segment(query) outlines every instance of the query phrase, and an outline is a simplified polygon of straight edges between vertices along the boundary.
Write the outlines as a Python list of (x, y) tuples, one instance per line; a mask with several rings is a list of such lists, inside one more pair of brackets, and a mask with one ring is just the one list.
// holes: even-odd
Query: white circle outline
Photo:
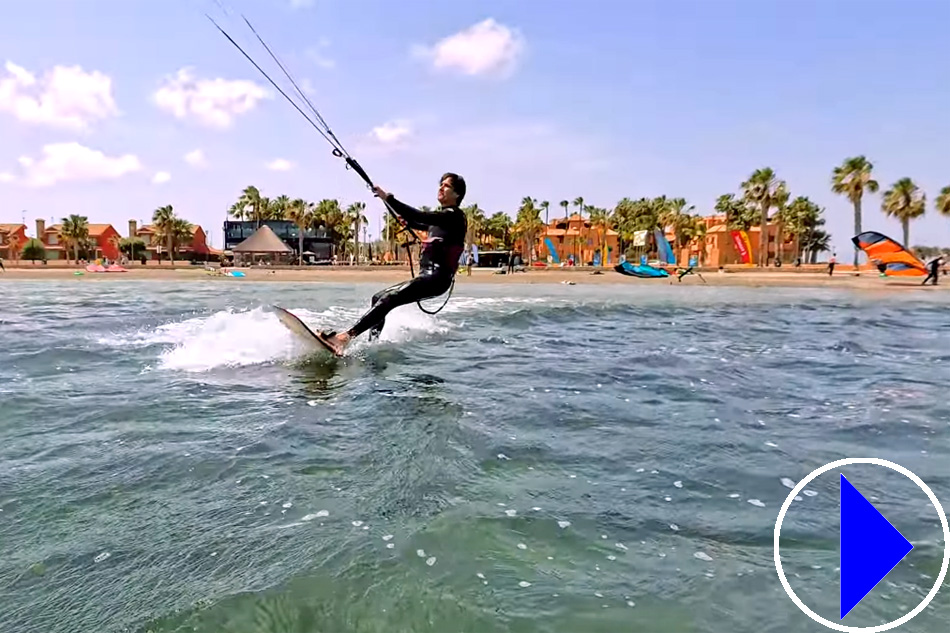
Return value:
[[(907, 469), (895, 463), (879, 458), (845, 458), (825, 465), (813, 471), (798, 483), (791, 491), (780, 509), (774, 528), (774, 561), (781, 584), (792, 601), (807, 615), (813, 620), (831, 629), (848, 633), (879, 633), (902, 625), (923, 611), (934, 598), (942, 585), (950, 564), (950, 528), (943, 509), (931, 488), (916, 475)], [(846, 626), (823, 618), (805, 605), (798, 597), (789, 585), (781, 564), (779, 544), (781, 527), (785, 516), (794, 499), (808, 483), (827, 471), (843, 466), (855, 464), (871, 464), (885, 467), (897, 471), (910, 479), (925, 492), (936, 509), (942, 524), (944, 540), (944, 556), (940, 572), (932, 589), (917, 607), (897, 620), (876, 626), (864, 627)]]

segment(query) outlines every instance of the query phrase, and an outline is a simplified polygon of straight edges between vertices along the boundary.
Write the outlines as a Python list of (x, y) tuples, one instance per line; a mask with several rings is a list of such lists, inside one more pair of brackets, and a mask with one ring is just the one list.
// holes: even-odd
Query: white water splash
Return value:
[[(283, 326), (268, 306), (243, 311), (223, 310), (209, 315), (168, 323), (132, 334), (102, 339), (101, 343), (116, 346), (128, 345), (142, 347), (157, 345), (165, 346), (159, 355), (158, 364), (159, 369), (201, 372), (219, 368), (292, 361), (312, 353), (313, 348)], [(414, 305), (399, 307), (388, 315), (385, 326), (377, 342), (370, 343), (367, 337), (360, 337), (351, 345), (348, 355), (374, 345), (397, 343), (424, 336), (446, 333), (452, 328), (446, 321), (419, 311)], [(298, 307), (287, 307), (313, 330), (339, 329), (350, 326), (363, 312), (359, 309), (332, 307), (319, 313)]]

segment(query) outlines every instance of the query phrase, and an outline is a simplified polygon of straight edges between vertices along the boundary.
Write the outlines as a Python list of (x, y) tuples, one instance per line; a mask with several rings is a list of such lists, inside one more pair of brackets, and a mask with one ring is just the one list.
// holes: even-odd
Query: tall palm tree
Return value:
[[(873, 165), (863, 156), (846, 158), (842, 164), (834, 169), (832, 179), (832, 191), (837, 194), (846, 195), (854, 206), (854, 235), (862, 233), (862, 198), (865, 192), (876, 193), (879, 188), (878, 182), (872, 178)], [(860, 249), (855, 245), (854, 256), (854, 266), (856, 271), (858, 266)]]
[(515, 231), (522, 240), (524, 244), (526, 252), (523, 254), (529, 265), (534, 261), (534, 248), (535, 240), (538, 234), (543, 227), (540, 217), (540, 210), (535, 205), (535, 200), (530, 197), (525, 197), (522, 201), (515, 224)]
[(503, 249), (511, 249), (513, 245), (512, 240), (513, 223), (511, 218), (506, 212), (495, 212), (487, 222), (487, 232), (496, 242), (496, 247), (500, 244)]
[(191, 246), (194, 239), (194, 226), (184, 218), (175, 217), (172, 225), (173, 247), (175, 253), (181, 254), (181, 247), (186, 245)]
[(950, 186), (945, 186), (936, 199), (936, 210), (941, 214), (950, 217)]
[(881, 210), (888, 216), (896, 217), (901, 223), (903, 235), (903, 243), (906, 248), (910, 248), (909, 241), (909, 221), (924, 214), (926, 201), (925, 195), (910, 178), (905, 177), (894, 183), (891, 188), (884, 193)]
[(564, 210), (564, 217), (566, 221), (568, 218), (568, 212), (569, 206), (570, 204), (568, 200), (562, 200), (559, 204)]
[(296, 199), (289, 203), (286, 216), (288, 220), (294, 223), (298, 230), (298, 265), (303, 265), (302, 257), (303, 253), (303, 240), (306, 229), (312, 225), (314, 219), (314, 215), (311, 207), (302, 199)]
[(349, 235), (351, 225), (345, 217), (337, 199), (323, 199), (317, 204), (316, 213), (331, 239), (332, 245), (336, 248), (339, 242), (345, 242)]
[(549, 212), (550, 202), (546, 200), (540, 203), (540, 207), (544, 210), (544, 221), (545, 225), (549, 225)]
[(244, 189), (235, 206), (240, 210), (236, 212), (235, 207), (232, 207), (232, 212), (236, 218), (249, 220), (257, 222), (258, 229), (264, 214), (264, 202), (258, 188), (254, 186), (249, 186)]
[(367, 222), (366, 218), (362, 213), (366, 206), (365, 202), (359, 201), (351, 204), (347, 207), (346, 216), (353, 225), (354, 235), (354, 257), (358, 266), (360, 253), (359, 244), (360, 227)]
[(609, 226), (610, 214), (605, 208), (592, 207), (590, 213), (590, 219), (593, 226), (597, 226), (601, 228), (601, 265), (606, 267), (607, 261), (607, 233)]
[(62, 224), (61, 235), (66, 240), (66, 248), (67, 262), (69, 261), (68, 254), (69, 245), (73, 247), (74, 255), (74, 261), (78, 264), (80, 246), (89, 238), (89, 225), (87, 217), (76, 214), (72, 214), (67, 217), (60, 219)]
[(395, 256), (396, 260), (398, 260), (398, 249), (395, 248), (396, 236), (404, 229), (398, 219), (391, 214), (386, 213), (385, 228), (386, 240), (391, 253)]
[(291, 199), (286, 195), (281, 195), (270, 202), (269, 219), (276, 220), (287, 220), (287, 214), (291, 207)]
[(771, 167), (759, 168), (741, 185), (745, 199), (757, 206), (760, 211), (759, 223), (760, 227), (758, 266), (763, 267), (767, 266), (768, 256), (768, 227), (769, 211), (783, 196), (787, 197), (785, 182), (778, 179)]
[(583, 197), (578, 197), (574, 198), (573, 204), (578, 207), (578, 214), (583, 218), (583, 213), (585, 209)]
[(177, 219), (172, 205), (167, 205), (154, 210), (152, 218), (152, 224), (157, 234), (164, 239), (171, 265), (174, 265), (174, 252), (173, 252), (175, 237), (175, 222)]
[(798, 196), (782, 210), (784, 230), (794, 238), (796, 258), (803, 258), (803, 249), (807, 237), (817, 224), (822, 212), (821, 208), (805, 196)]
[(480, 238), (487, 220), (483, 211), (476, 202), (463, 209), (466, 215), (467, 221), (467, 229), (466, 242), (469, 246), (480, 243)]

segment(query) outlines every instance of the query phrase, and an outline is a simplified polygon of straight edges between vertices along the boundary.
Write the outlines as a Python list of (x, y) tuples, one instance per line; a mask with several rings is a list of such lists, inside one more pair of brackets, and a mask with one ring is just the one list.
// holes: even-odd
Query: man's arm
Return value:
[(398, 200), (390, 193), (385, 200), (399, 216), (406, 220), (413, 229), (426, 230), (431, 226), (436, 226), (446, 229), (450, 229), (457, 220), (454, 216), (454, 212), (442, 210), (425, 212), (412, 207)]

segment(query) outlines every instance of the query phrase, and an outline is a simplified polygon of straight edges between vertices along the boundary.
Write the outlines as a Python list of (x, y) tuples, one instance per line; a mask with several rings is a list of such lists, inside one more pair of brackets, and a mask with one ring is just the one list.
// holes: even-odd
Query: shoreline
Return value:
[[(868, 272), (858, 275), (850, 271), (841, 271), (830, 277), (824, 272), (811, 271), (733, 270), (723, 273), (715, 271), (689, 275), (678, 283), (675, 277), (656, 279), (643, 279), (625, 276), (610, 269), (600, 269), (602, 274), (593, 274), (594, 269), (557, 269), (532, 270), (506, 275), (495, 274), (494, 269), (473, 269), (471, 277), (463, 272), (455, 277), (458, 288), (467, 284), (511, 284), (635, 285), (642, 286), (673, 285), (768, 287), (833, 287), (855, 289), (899, 289), (922, 288), (920, 278), (883, 278)], [(258, 267), (240, 269), (246, 277), (234, 277), (212, 274), (200, 267), (134, 267), (123, 273), (89, 273), (74, 275), (80, 268), (63, 266), (49, 267), (17, 266), (0, 271), (0, 281), (61, 281), (69, 279), (79, 282), (140, 281), (210, 281), (223, 283), (271, 282), (318, 283), (372, 283), (386, 285), (406, 280), (411, 277), (408, 267), (372, 267), (344, 268), (317, 267), (298, 269)], [(948, 281), (937, 286), (927, 286), (928, 290), (948, 289), (950, 285)]]

